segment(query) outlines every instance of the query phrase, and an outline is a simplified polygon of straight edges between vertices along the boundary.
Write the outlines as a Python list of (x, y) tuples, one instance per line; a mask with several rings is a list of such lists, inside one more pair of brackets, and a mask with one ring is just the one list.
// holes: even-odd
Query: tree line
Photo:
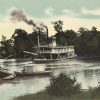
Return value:
[[(56, 32), (54, 36), (48, 37), (48, 41), (51, 42), (52, 38), (52, 37), (56, 37), (56, 41), (57, 45), (61, 45), (66, 46), (74, 45), (76, 54), (79, 56), (100, 56), (100, 32), (96, 27), (92, 27), (90, 30), (86, 28), (82, 27), (76, 32), (75, 31), (71, 29), (72, 30), (67, 30), (63, 31), (63, 21), (59, 21), (61, 20), (53, 22), (52, 23)], [(44, 28), (42, 28), (40, 29), (33, 30), (33, 32), (29, 34), (25, 30), (21, 29), (16, 29), (11, 38), (9, 39), (5, 39), (7, 38), (3, 35), (2, 34), (2, 39), (0, 43), (1, 43), (0, 50), (0, 58), (5, 58), (11, 55), (16, 55), (13, 57), (21, 57), (24, 55), (19, 52), (22, 51), (28, 51), (33, 52), (34, 50), (34, 48), (33, 47), (38, 45), (38, 35), (40, 38), (40, 44), (42, 45), (46, 45), (47, 43), (47, 32), (42, 29)]]

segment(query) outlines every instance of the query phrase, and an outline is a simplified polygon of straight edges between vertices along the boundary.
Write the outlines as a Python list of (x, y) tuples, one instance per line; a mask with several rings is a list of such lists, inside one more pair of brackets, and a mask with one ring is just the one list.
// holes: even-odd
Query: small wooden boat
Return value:
[(8, 76), (12, 74), (13, 73), (10, 73), (8, 69), (0, 68), (0, 78), (3, 78)]
[(5, 80), (11, 80), (15, 78), (16, 76), (16, 74), (11, 74), (13, 75), (10, 75), (4, 78), (1, 79)]
[(0, 66), (0, 78), (3, 79), (11, 79), (15, 78), (15, 74), (13, 73), (8, 69), (2, 68)]

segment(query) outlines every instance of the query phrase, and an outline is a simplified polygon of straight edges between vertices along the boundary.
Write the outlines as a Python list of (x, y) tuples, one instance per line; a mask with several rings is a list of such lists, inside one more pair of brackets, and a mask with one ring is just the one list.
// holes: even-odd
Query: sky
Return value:
[(14, 33), (15, 29), (20, 28), (24, 29), (29, 33), (31, 33), (33, 31), (33, 27), (30, 25), (28, 25), (22, 21), (20, 22), (15, 22), (11, 21), (10, 14), (13, 9), (18, 9), (23, 10), (25, 14), (26, 14), (28, 19), (32, 19), (37, 23), (38, 23), (42, 22), (48, 26), (49, 30), (49, 36), (53, 35), (57, 32), (55, 32), (52, 24), (51, 21), (53, 22), (54, 21), (61, 20), (64, 22), (63, 29), (63, 30), (72, 29), (77, 32), (80, 27), (84, 27), (90, 29), (94, 26), (98, 28), (99, 31), (100, 29), (100, 0), (0, 0), (0, 41), (1, 39), (2, 34), (4, 35), (8, 38), (10, 38), (13, 33)]

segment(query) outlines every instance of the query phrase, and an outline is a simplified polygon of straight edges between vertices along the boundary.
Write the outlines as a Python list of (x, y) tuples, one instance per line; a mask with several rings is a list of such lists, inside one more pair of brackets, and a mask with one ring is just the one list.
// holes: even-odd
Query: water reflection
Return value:
[(93, 79), (93, 75), (95, 74), (93, 70), (84, 70), (83, 73), (84, 71), (84, 76), (87, 81), (88, 83), (88, 81)]
[(28, 77), (24, 77), (23, 79), (19, 78), (21, 79), (17, 78), (19, 79), (14, 79), (12, 83), (8, 82), (7, 82), (0, 86), (0, 98), (2, 98), (2, 100), (8, 100), (13, 97), (21, 95), (35, 93), (44, 89), (46, 85), (47, 86), (49, 83), (49, 78), (47, 77), (33, 77), (35, 78), (30, 77), (26, 78)]
[[(80, 84), (81, 82), (82, 89), (86, 89), (90, 87), (94, 87), (98, 85), (98, 82), (100, 82), (100, 62), (98, 61), (90, 61), (90, 59), (88, 63), (88, 61), (84, 61), (75, 59), (70, 59), (65, 61), (52, 63), (46, 64), (42, 64), (44, 65), (50, 70), (52, 70), (53, 74), (53, 75), (57, 75), (62, 72), (67, 74), (71, 76), (71, 77), (75, 77)], [(4, 82), (0, 81), (1, 85), (0, 86), (0, 96), (2, 99), (3, 100), (8, 100), (13, 97), (21, 95), (35, 93), (40, 91), (44, 89), (49, 83), (49, 81), (50, 77), (25, 77), (21, 78), (17, 77), (16, 79), (9, 81)], [(23, 66), (33, 66), (33, 65), (37, 66), (39, 65), (32, 63), (34, 62), (27, 60), (29, 59), (20, 59), (22, 60), (16, 59), (18, 60), (13, 59), (11, 60), (0, 60), (0, 65), (5, 68), (8, 68), (14, 70)]]

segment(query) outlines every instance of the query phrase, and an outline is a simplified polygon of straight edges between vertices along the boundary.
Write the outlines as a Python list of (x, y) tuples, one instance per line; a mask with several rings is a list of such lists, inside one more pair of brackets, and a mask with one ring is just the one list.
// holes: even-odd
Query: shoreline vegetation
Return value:
[(15, 97), (14, 96), (13, 100), (100, 100), (100, 86), (99, 86), (95, 88), (90, 88), (87, 90), (81, 90), (80, 85), (81, 84), (78, 84), (75, 78), (70, 78), (69, 76), (62, 73), (60, 74), (59, 75), (54, 77), (54, 75), (50, 80), (50, 85), (47, 87), (46, 87), (44, 91), (41, 91), (35, 94), (27, 94), (23, 96)]
[(16, 97), (12, 100), (100, 100), (100, 94), (93, 94), (93, 92), (89, 91), (81, 91), (79, 94), (73, 95), (69, 98), (68, 96), (52, 96), (47, 94), (47, 92), (43, 91), (41, 92), (39, 92), (35, 94), (29, 94), (22, 96)]
[(15, 31), (10, 39), (7, 39), (6, 36), (2, 35), (2, 40), (0, 42), (0, 58), (2, 59), (9, 58), (29, 58), (33, 56), (31, 55), (22, 53), (21, 51), (35, 52), (33, 48), (38, 45), (38, 35), (40, 38), (40, 45), (47, 45), (47, 44), (52, 42), (52, 38), (55, 37), (57, 45), (68, 46), (69, 46), (73, 45), (75, 50), (76, 55), (79, 56), (86, 56), (91, 57), (91, 56), (95, 57), (96, 56), (100, 57), (100, 31), (94, 26), (90, 29), (89, 29), (82, 27), (76, 32), (75, 31), (71, 29), (72, 30), (63, 30), (63, 21), (59, 21), (61, 20), (53, 22), (52, 23), (56, 32), (55, 35), (48, 37), (48, 31), (49, 31), (47, 26), (45, 24), (45, 28), (42, 24), (42, 29), (40, 28), (36, 28), (35, 31), (33, 26), (33, 31), (32, 33), (28, 33), (24, 30), (22, 29), (15, 29)]

